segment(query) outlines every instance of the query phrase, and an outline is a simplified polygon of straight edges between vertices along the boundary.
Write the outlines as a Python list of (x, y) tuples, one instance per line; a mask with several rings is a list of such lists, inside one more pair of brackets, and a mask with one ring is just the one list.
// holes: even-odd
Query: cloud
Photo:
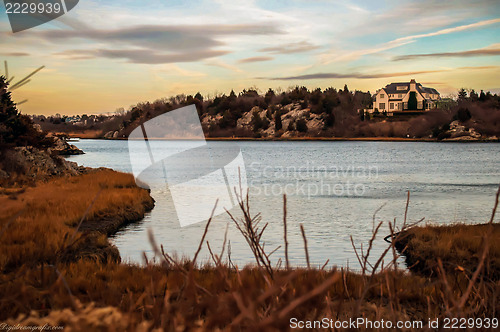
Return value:
[(497, 69), (499, 69), (500, 67), (500, 66), (467, 66), (463, 67), (459, 67), (458, 69), (469, 70), (471, 69), (474, 70)]
[(178, 63), (181, 62), (192, 62), (224, 55), (229, 53), (228, 51), (218, 50), (212, 50), (200, 51), (189, 53), (171, 53), (159, 52), (148, 49), (100, 49), (96, 50), (71, 50), (55, 54), (57, 55), (61, 55), (73, 60), (78, 60), (101, 57), (101, 58), (120, 59), (126, 59), (130, 63), (153, 64)]
[(377, 53), (412, 43), (419, 39), (424, 38), (453, 33), (466, 30), (478, 28), (493, 24), (500, 23), (500, 18), (497, 19), (485, 20), (470, 24), (458, 26), (456, 27), (443, 29), (429, 33), (411, 35), (395, 39), (383, 44), (371, 48), (348, 52), (342, 53), (331, 52), (322, 56), (323, 63), (327, 64), (333, 62), (356, 60), (362, 56)]
[(62, 40), (77, 39), (81, 39), (118, 45), (122, 44), (165, 49), (181, 49), (185, 50), (194, 49), (198, 49), (223, 45), (223, 43), (217, 40), (217, 37), (231, 35), (270, 35), (282, 33), (276, 26), (261, 24), (221, 24), (219, 25), (187, 25), (181, 26), (159, 25), (144, 25), (136, 26), (120, 29), (108, 29), (62, 30), (53, 30), (38, 32), (36, 35), (47, 40), (60, 42)]
[(464, 25), (459, 26), (451, 28), (442, 29), (438, 31), (430, 33), (412, 35), (396, 39), (394, 42), (404, 41), (408, 41), (422, 38), (435, 36), (448, 34), (466, 30), (478, 28), (497, 23), (500, 23), (500, 18), (496, 18), (498, 19), (493, 19), (480, 21), (475, 23)]
[(367, 79), (371, 79), (384, 78), (405, 76), (409, 76), (421, 74), (436, 73), (446, 71), (444, 70), (428, 70), (426, 71), (400, 72), (386, 73), (365, 74), (357, 73), (358, 72), (350, 73), (320, 73), (310, 74), (295, 76), (282, 77), (266, 78), (261, 78), (259, 79), (280, 80), (301, 80), (324, 79), (346, 78)]
[(434, 53), (422, 54), (415, 54), (398, 56), (393, 58), (393, 61), (397, 61), (410, 60), (421, 58), (430, 58), (453, 57), (466, 57), (487, 56), (491, 56), (500, 55), (500, 44), (495, 44), (488, 47), (484, 48), (465, 51), (451, 52)]
[(30, 54), (25, 52), (9, 52), (5, 53), (0, 53), (1, 55), (6, 56), (19, 57), (30, 56)]
[(238, 62), (238, 63), (243, 64), (247, 63), (260, 62), (269, 61), (274, 59), (274, 57), (264, 56), (255, 56), (257, 57), (252, 57), (241, 59)]
[(209, 66), (217, 67), (222, 68), (233, 71), (238, 73), (242, 73), (244, 71), (239, 68), (239, 67), (231, 65), (219, 60), (220, 59), (210, 59), (205, 61), (205, 64)]
[[(181, 26), (159, 25), (146, 25), (136, 26), (120, 29), (94, 29), (72, 30), (51, 30), (33, 33), (33, 35), (44, 40), (58, 43), (69, 42), (80, 39), (86, 44), (90, 41), (99, 46), (94, 49), (76, 49), (64, 51), (56, 54), (66, 56), (70, 59), (85, 59), (94, 57), (127, 59), (130, 63), (156, 64), (180, 62), (193, 62), (227, 54), (230, 50), (221, 50), (220, 47), (227, 45), (218, 38), (226, 36), (253, 35), (271, 35), (283, 33), (276, 26), (268, 24), (221, 24), (217, 25), (187, 25)], [(101, 48), (104, 43), (107, 48)]]
[(320, 48), (319, 46), (311, 44), (312, 43), (305, 41), (301, 41), (303, 42), (292, 43), (280, 45), (279, 46), (263, 48), (258, 51), (262, 52), (266, 52), (274, 54), (285, 54), (300, 53), (312, 51)]
[(470, 66), (468, 67), (459, 67), (454, 69), (452, 68), (433, 70), (426, 70), (406, 72), (377, 73), (371, 74), (364, 74), (356, 72), (350, 73), (320, 73), (300, 75), (296, 76), (280, 77), (259, 77), (256, 79), (281, 80), (302, 80), (325, 79), (334, 79), (338, 78), (349, 79), (370, 79), (385, 78), (407, 76), (412, 76), (422, 74), (428, 74), (452, 71), (457, 70), (488, 70), (500, 68), (500, 66), (476, 66), (474, 67)]
[(428, 31), (432, 29), (436, 29), (468, 20), (476, 20), (480, 17), (485, 17), (497, 15), (498, 11), (498, 0), (455, 0), (452, 7), (447, 1), (431, 0), (408, 1), (400, 0), (397, 5), (391, 6), (386, 10), (375, 10), (364, 17), (357, 26), (346, 32), (349, 35), (370, 35), (394, 31), (400, 33), (413, 33), (421, 31)]

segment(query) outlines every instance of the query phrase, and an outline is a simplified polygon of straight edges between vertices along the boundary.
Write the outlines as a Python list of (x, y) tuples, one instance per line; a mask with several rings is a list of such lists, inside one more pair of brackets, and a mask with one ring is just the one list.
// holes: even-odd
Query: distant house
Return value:
[(440, 99), (440, 94), (435, 88), (424, 87), (413, 79), (409, 82), (397, 83), (392, 83), (377, 91), (374, 97), (373, 109), (367, 111), (371, 113), (375, 112), (386, 113), (390, 116), (397, 114), (416, 112), (424, 112), (437, 107), (437, 103)]

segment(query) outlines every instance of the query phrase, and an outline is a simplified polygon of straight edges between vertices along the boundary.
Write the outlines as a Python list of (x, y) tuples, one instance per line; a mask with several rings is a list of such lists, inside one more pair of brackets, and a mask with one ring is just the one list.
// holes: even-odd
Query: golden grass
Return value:
[[(59, 179), (16, 194), (17, 199), (12, 199), (12, 193), (0, 199), (0, 211), (13, 215), (25, 207), (24, 213), (7, 227), (0, 244), (3, 259), (0, 280), (0, 320), (8, 320), (9, 324), (63, 325), (71, 331), (97, 330), (104, 331), (146, 331), (154, 328), (160, 331), (187, 330), (229, 330), (274, 331), (289, 330), (292, 316), (300, 320), (319, 320), (323, 318), (345, 320), (363, 317), (373, 320), (420, 320), (426, 323), (429, 318), (458, 317), (494, 317), (500, 309), (498, 280), (491, 280), (481, 275), (477, 282), (470, 283), (471, 275), (468, 271), (452, 274), (440, 269), (439, 278), (410, 274), (391, 265), (394, 257), (381, 257), (385, 265), (368, 266), (360, 273), (337, 269), (321, 269), (277, 268), (267, 264), (267, 254), (262, 243), (258, 216), (250, 215), (247, 203), (241, 202), (242, 218), (234, 214), (234, 220), (246, 233), (261, 267), (251, 266), (236, 270), (228, 259), (222, 260), (214, 254), (213, 263), (200, 266), (189, 260), (177, 261), (151, 243), (162, 262), (141, 267), (123, 264), (111, 259), (90, 259), (79, 250), (70, 251), (74, 259), (60, 259), (62, 246), (90, 205), (91, 209), (85, 219), (96, 222), (109, 213), (127, 215), (131, 206), (141, 210), (150, 203), (146, 192), (134, 186), (132, 176), (109, 171), (99, 171), (79, 177)], [(437, 250), (443, 250), (466, 246), (477, 254), (485, 247), (473, 237), (469, 240), (462, 238), (468, 231), (447, 234), (444, 227), (439, 233), (423, 229), (421, 239), (441, 243), (437, 237), (445, 234), (443, 243)], [(109, 248), (104, 234), (88, 240), (94, 247), (96, 255)], [(370, 249), (368, 245), (359, 260), (364, 263)], [(499, 241), (496, 230), (490, 239), (492, 243)], [(8, 218), (2, 218), (1, 229), (8, 223)], [(391, 243), (387, 252), (396, 254)], [(88, 235), (79, 234), (82, 243)], [(100, 197), (92, 204), (98, 192)]]
[[(143, 214), (148, 207), (152, 209), (152, 200), (147, 191), (137, 187), (131, 175), (107, 170), (102, 170), (79, 176), (59, 178), (47, 183), (40, 183), (34, 187), (29, 187), (19, 193), (13, 193), (0, 195), (0, 230), (4, 233), (0, 239), (0, 271), (27, 264), (37, 264), (41, 262), (55, 262), (56, 254), (61, 252), (75, 233), (75, 228), (84, 215), (91, 202), (95, 200), (85, 217), (84, 223), (101, 218), (105, 215), (112, 215), (118, 220), (126, 218), (129, 213)], [(78, 233), (74, 240), (80, 239), (82, 235)], [(12, 219), (19, 214), (18, 218)]]

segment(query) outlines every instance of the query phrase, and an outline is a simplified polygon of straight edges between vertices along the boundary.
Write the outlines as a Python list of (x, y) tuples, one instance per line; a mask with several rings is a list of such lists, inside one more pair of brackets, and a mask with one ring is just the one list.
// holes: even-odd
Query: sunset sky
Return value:
[(24, 114), (87, 114), (111, 112), (120, 107), (127, 109), (135, 103), (180, 94), (194, 94), (199, 91), (206, 97), (254, 86), (264, 92), (269, 88), (285, 88), (302, 84), (310, 88), (343, 87), (346, 83), (351, 90), (373, 91), (391, 82), (408, 81), (412, 78), (427, 86), (436, 88), (444, 97), (463, 87), (500, 93), (500, 4), (499, 0), (485, 1), (406, 1), (355, 1), (301, 0), (207, 1), (160, 0), (146, 1), (82, 0), (73, 10), (59, 19), (23, 32), (12, 33), (4, 7), (0, 4), (0, 59), (9, 61), (9, 75), (20, 79), (42, 65), (46, 66), (30, 83), (13, 92), (15, 100), (30, 100), (19, 107)]

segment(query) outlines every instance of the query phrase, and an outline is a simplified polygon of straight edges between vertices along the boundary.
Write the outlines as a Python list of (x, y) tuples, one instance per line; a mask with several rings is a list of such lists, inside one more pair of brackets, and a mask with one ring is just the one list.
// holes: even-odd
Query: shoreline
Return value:
[[(291, 141), (308, 142), (316, 142), (321, 141), (330, 142), (350, 142), (354, 141), (369, 142), (415, 142), (438, 143), (500, 143), (500, 139), (476, 139), (472, 140), (466, 139), (454, 139), (452, 140), (448, 139), (440, 140), (429, 138), (408, 138), (386, 137), (358, 137), (354, 138), (340, 137), (300, 137), (278, 138), (262, 138), (240, 137), (206, 137), (205, 141), (247, 141), (270, 142), (287, 142)], [(126, 138), (107, 138), (101, 137), (87, 138), (83, 138), (75, 134), (68, 134), (72, 138), (78, 138), (82, 140), (99, 140), (122, 141), (129, 140)], [(187, 141), (191, 139), (160, 139), (148, 138), (148, 140), (153, 140)]]

